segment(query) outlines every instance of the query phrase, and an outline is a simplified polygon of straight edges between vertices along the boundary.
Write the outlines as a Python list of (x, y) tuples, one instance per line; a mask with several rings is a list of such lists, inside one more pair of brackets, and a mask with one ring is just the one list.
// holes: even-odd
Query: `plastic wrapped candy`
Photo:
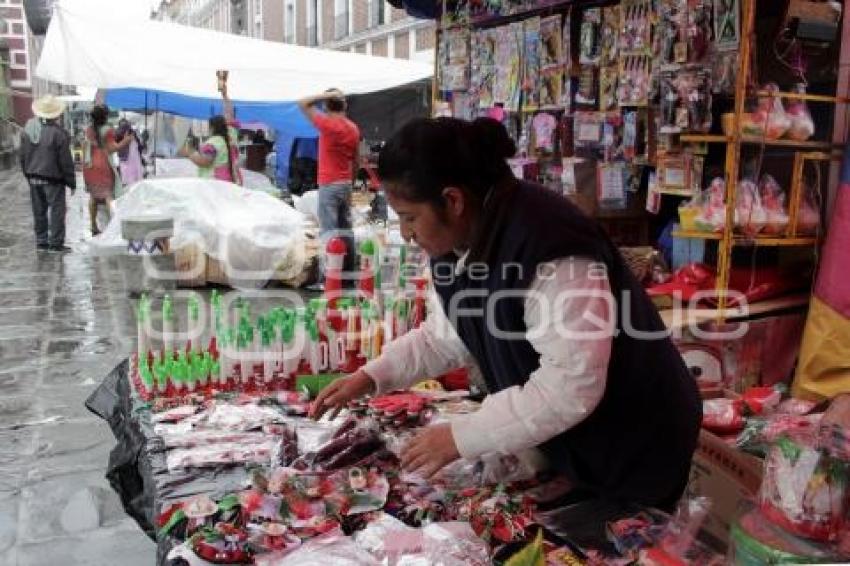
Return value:
[(718, 434), (729, 434), (736, 433), (743, 429), (745, 422), (743, 416), (743, 406), (741, 401), (725, 398), (720, 398), (716, 399), (703, 400), (703, 414), (702, 427)]
[(761, 179), (759, 186), (759, 194), (766, 216), (766, 223), (763, 231), (768, 234), (777, 235), (784, 233), (787, 227), (788, 221), (788, 215), (785, 209), (785, 193), (773, 177), (766, 173)]
[(281, 558), (258, 559), (255, 564), (265, 566), (378, 566), (380, 562), (356, 544), (352, 538), (344, 535), (339, 531), (333, 531), (315, 538), (303, 544), (292, 552)]
[(765, 463), (765, 471), (759, 498), (761, 511), (771, 522), (796, 535), (820, 541), (832, 541), (836, 539), (848, 510), (848, 479), (850, 475), (850, 465), (828, 455), (817, 448), (816, 434), (797, 434), (780, 436), (769, 450)]
[(695, 198), (690, 206), (695, 206), (699, 208), (699, 212), (695, 219), (695, 228), (700, 231), (713, 232), (719, 232), (724, 229), (726, 221), (725, 196), (726, 184), (722, 178), (714, 178), (706, 190)]
[[(786, 113), (790, 120), (790, 126), (786, 134), (788, 138), (798, 141), (805, 141), (814, 135), (815, 127), (809, 110), (804, 100), (790, 100), (787, 104), (785, 109)], [(805, 94), (805, 86), (801, 84), (797, 86), (796, 91), (801, 94)]]
[(741, 232), (748, 236), (756, 236), (765, 227), (767, 220), (767, 215), (761, 203), (756, 185), (753, 181), (744, 179), (739, 182), (737, 188), (737, 192), (735, 216), (735, 227)]
[[(765, 130), (764, 135), (766, 139), (773, 140), (781, 138), (791, 128), (791, 120), (787, 115), (779, 97), (769, 96), (760, 98), (758, 109), (756, 113), (759, 116), (763, 116), (765, 120)], [(770, 93), (775, 93), (779, 91), (778, 86), (774, 83), (768, 83), (763, 89)]]

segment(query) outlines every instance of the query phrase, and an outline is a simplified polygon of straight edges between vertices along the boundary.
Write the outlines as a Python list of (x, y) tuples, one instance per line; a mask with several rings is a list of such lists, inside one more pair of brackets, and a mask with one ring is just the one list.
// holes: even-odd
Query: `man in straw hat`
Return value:
[(70, 136), (57, 121), (65, 109), (65, 104), (52, 95), (47, 95), (33, 102), (32, 109), (35, 116), (26, 123), (22, 137), (20, 152), (21, 168), (30, 185), (37, 249), (59, 252), (67, 252), (72, 250), (64, 245), (66, 204), (65, 186), (69, 187), (73, 193), (76, 188), (75, 170), (70, 147)]

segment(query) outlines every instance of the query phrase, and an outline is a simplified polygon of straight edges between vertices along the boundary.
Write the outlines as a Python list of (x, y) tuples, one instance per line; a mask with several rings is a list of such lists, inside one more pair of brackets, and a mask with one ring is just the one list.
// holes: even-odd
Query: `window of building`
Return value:
[(7, 35), (9, 32), (9, 24), (4, 19), (0, 18), (0, 35)]
[(255, 15), (260, 16), (262, 15), (263, 9), (263, 0), (254, 0), (254, 11)]
[(13, 23), (12, 26), (12, 33), (15, 35), (24, 35), (24, 30), (23, 23)]
[(348, 0), (334, 0), (334, 16), (335, 20), (334, 33), (334, 38), (337, 40), (341, 39), (349, 35), (349, 23)]
[(295, 16), (295, 7), (294, 3), (290, 2), (286, 5), (285, 14), (285, 19), (284, 23), (285, 35), (284, 41), (291, 44), (295, 42), (296, 19)]
[(376, 27), (386, 23), (387, 11), (385, 4), (385, 0), (369, 0), (369, 21), (370, 27)]
[(317, 22), (318, 12), (318, 0), (307, 0), (307, 46), (317, 46), (318, 44)]
[(22, 66), (26, 66), (27, 60), (26, 53), (22, 52), (15, 52), (13, 56), (13, 60), (14, 64)]

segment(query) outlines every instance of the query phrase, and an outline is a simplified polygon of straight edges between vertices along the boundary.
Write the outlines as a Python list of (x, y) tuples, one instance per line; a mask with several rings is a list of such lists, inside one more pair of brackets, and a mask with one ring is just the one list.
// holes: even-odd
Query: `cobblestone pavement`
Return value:
[(18, 171), (0, 171), (0, 564), (6, 566), (112, 565), (131, 566), (152, 565), (155, 561), (155, 546), (126, 514), (104, 477), (109, 453), (115, 442), (108, 426), (86, 410), (84, 401), (101, 379), (130, 352), (135, 328), (121, 274), (87, 253), (87, 197), (82, 190), (68, 200), (68, 244), (75, 251), (65, 255), (35, 251), (28, 186)]

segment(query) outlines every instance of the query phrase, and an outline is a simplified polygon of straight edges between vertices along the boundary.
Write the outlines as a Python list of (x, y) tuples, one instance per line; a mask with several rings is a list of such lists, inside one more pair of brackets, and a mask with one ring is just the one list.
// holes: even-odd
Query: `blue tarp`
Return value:
[[(131, 88), (125, 89), (108, 89), (105, 103), (112, 108), (126, 110), (155, 110), (195, 119), (207, 119), (223, 112), (221, 99), (211, 99), (188, 96), (168, 92)], [(318, 133), (300, 110), (295, 102), (253, 102), (233, 101), (237, 119), (244, 122), (261, 122), (280, 132), (285, 132), (293, 137), (317, 137)]]
[[(234, 101), (233, 105), (237, 120), (244, 122), (262, 122), (276, 131), (276, 139), (275, 148), (278, 156), (277, 163), (276, 180), (280, 186), (285, 186), (289, 173), (289, 158), (295, 138), (317, 138), (318, 133), (294, 102), (252, 102)], [(199, 98), (167, 92), (132, 88), (107, 90), (105, 102), (111, 108), (124, 110), (151, 111), (156, 110), (189, 118), (205, 120), (222, 113), (222, 101), (218, 99)]]

